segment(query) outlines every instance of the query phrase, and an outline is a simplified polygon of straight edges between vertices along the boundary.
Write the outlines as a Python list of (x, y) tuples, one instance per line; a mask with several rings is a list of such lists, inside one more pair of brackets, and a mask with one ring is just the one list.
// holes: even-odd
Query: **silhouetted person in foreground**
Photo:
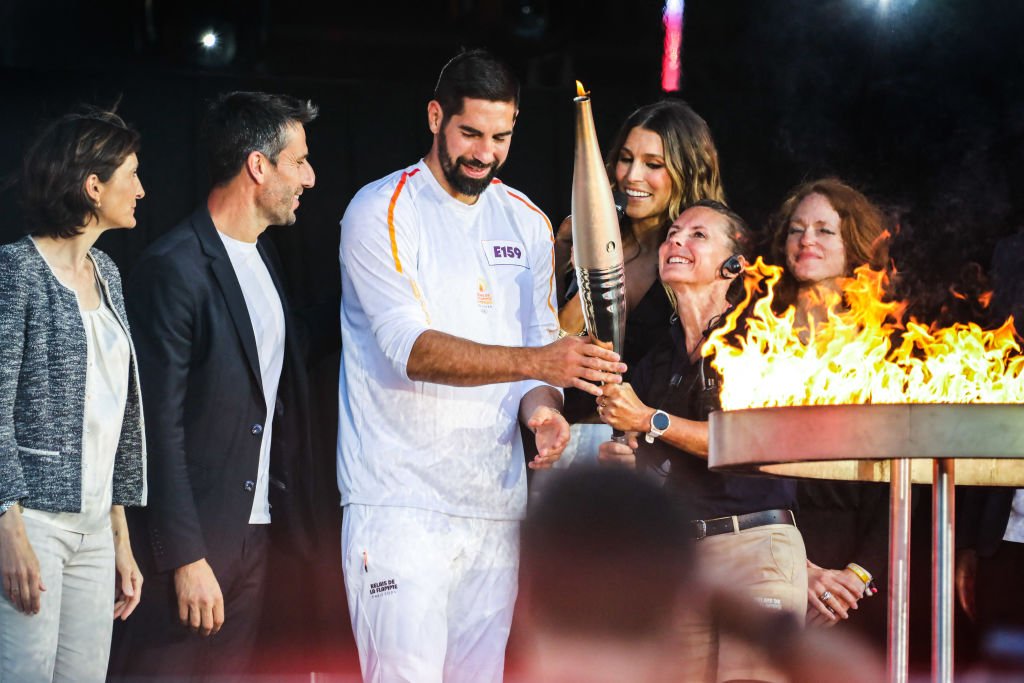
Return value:
[(553, 478), (523, 524), (521, 538), (520, 611), (526, 646), (526, 681), (681, 681), (674, 644), (676, 621), (691, 598), (694, 582), (693, 542), (689, 536), (689, 518), (665, 491), (628, 470), (581, 468)]
[(791, 682), (849, 681), (858, 683), (884, 679), (882, 664), (862, 642), (834, 631), (803, 629), (799, 619), (789, 612), (760, 609), (726, 590), (701, 581), (697, 576), (689, 512), (669, 493), (628, 469), (580, 468), (555, 475), (530, 511), (522, 527), (519, 621), (523, 650), (520, 678), (535, 683), (626, 681), (700, 681), (695, 674), (702, 662), (679, 656), (678, 624), (696, 610), (710, 614), (720, 630), (759, 654)]

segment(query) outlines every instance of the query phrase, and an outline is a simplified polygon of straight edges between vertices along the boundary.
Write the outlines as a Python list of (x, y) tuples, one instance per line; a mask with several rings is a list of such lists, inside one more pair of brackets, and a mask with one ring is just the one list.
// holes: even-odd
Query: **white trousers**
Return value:
[(41, 607), (38, 615), (26, 615), (15, 609), (7, 596), (0, 596), (0, 680), (4, 683), (101, 682), (105, 679), (110, 649), (115, 581), (113, 538), (110, 529), (92, 535), (66, 531), (42, 521), (23, 517), (27, 536), (39, 561), (45, 591), (41, 595)]
[(519, 522), (458, 517), (430, 511), (397, 507), (350, 505), (344, 508), (342, 535), (342, 559), (348, 603), (364, 681), (368, 683), (469, 683), (501, 682), (503, 675), (504, 659), (517, 589)]

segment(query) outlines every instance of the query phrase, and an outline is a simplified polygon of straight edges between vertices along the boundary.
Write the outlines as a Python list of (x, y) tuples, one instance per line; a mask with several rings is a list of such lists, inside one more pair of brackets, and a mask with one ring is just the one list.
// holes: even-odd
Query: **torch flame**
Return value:
[[(845, 305), (837, 293), (826, 303), (826, 320), (798, 323), (793, 306), (778, 316), (770, 308), (783, 270), (759, 260), (748, 270), (745, 299), (710, 336), (702, 352), (722, 375), (721, 400), (724, 410), (799, 405), (888, 403), (1024, 403), (1024, 360), (1011, 317), (997, 329), (986, 330), (973, 323), (941, 328), (925, 324), (913, 318), (903, 321), (906, 303), (883, 300), (887, 275), (864, 266), (856, 270), (854, 277), (842, 281)], [(744, 335), (730, 342), (741, 314), (751, 305)], [(753, 295), (761, 287), (767, 294), (754, 302)]]
[(576, 83), (577, 95), (579, 97), (585, 97), (589, 95), (589, 94), (584, 88), (582, 84), (578, 79), (574, 82)]

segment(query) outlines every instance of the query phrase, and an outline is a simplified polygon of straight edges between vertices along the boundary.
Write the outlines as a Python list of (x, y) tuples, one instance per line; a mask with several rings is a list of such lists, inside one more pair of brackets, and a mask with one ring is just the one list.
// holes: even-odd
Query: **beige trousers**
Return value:
[(38, 614), (26, 615), (15, 609), (6, 596), (0, 596), (0, 680), (4, 683), (99, 683), (105, 680), (110, 648), (115, 582), (113, 538), (110, 530), (93, 534), (83, 534), (67, 531), (35, 519), (23, 517), (26, 533), (40, 564), (42, 580), (46, 589), (41, 596), (41, 608)]
[[(708, 537), (696, 542), (698, 568), (705, 581), (749, 606), (751, 610), (765, 609), (791, 612), (802, 624), (806, 608), (807, 594), (806, 552), (801, 535), (795, 526), (778, 524)], [(733, 680), (786, 681), (786, 677), (766, 662), (764, 657), (756, 648), (729, 635), (720, 633), (713, 616), (703, 609), (690, 610), (682, 625), (682, 648), (688, 680), (716, 683)]]

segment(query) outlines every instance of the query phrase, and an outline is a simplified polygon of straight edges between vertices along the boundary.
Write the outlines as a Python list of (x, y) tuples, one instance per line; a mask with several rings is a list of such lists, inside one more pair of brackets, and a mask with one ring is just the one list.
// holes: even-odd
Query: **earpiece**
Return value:
[(734, 254), (721, 264), (719, 272), (722, 278), (726, 279), (730, 279), (740, 274), (743, 270), (743, 266), (740, 255)]

